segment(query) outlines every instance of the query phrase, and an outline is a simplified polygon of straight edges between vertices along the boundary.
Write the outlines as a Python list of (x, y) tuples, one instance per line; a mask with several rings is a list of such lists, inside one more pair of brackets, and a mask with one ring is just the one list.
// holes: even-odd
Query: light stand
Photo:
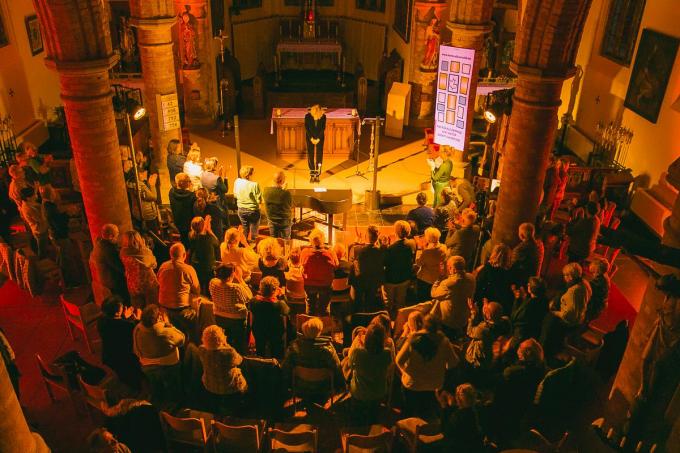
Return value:
[(374, 118), (364, 118), (363, 123), (371, 124), (371, 143), (370, 147), (372, 159), (372, 169), (373, 173), (372, 190), (367, 190), (365, 193), (365, 205), (367, 210), (374, 211), (380, 209), (380, 193), (377, 189), (378, 163), (380, 144), (380, 129), (384, 121), (379, 115)]
[(132, 160), (135, 179), (135, 184), (140, 220), (142, 226), (142, 230), (146, 230), (146, 226), (142, 212), (142, 200), (140, 186), (138, 165), (137, 163), (132, 131), (131, 124), (131, 115), (135, 121), (143, 118), (146, 114), (145, 108), (140, 105), (135, 101), (129, 98), (126, 103), (125, 116), (127, 132), (128, 132), (128, 138), (130, 145), (130, 151)]

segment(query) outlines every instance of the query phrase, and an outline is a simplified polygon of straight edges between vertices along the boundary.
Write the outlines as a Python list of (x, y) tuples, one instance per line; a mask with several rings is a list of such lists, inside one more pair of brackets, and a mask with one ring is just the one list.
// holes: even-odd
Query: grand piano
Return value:
[(325, 215), (326, 219), (325, 223), (328, 228), (327, 240), (330, 244), (332, 241), (334, 225), (333, 219), (335, 214), (342, 214), (342, 230), (346, 230), (347, 220), (347, 213), (352, 209), (352, 191), (349, 189), (329, 189), (325, 190), (315, 189), (290, 189), (293, 200), (294, 206), (299, 209), (300, 215), (300, 219), (302, 219), (304, 209), (312, 210)]

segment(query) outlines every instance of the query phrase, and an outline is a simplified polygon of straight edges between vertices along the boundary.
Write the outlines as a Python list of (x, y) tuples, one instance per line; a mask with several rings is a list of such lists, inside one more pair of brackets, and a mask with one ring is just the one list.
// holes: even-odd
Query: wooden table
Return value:
[[(307, 153), (306, 144), (306, 135), (304, 123), (304, 116), (308, 112), (308, 108), (273, 108), (272, 113), (271, 129), (269, 133), (274, 134), (276, 129), (277, 143), (277, 157), (305, 158)], [(352, 116), (352, 109), (340, 108), (326, 109), (326, 124), (324, 146), (324, 156), (336, 158), (349, 159), (354, 157), (354, 146), (356, 138), (360, 133), (360, 118)], [(280, 115), (276, 114), (280, 111)]]

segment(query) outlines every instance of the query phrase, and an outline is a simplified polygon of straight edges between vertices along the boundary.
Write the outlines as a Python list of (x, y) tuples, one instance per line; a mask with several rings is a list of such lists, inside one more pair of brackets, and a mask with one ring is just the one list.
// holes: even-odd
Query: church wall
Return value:
[[(633, 129), (634, 135), (625, 164), (633, 170), (634, 175), (642, 177), (642, 184), (657, 182), (660, 175), (680, 154), (678, 139), (680, 128), (680, 113), (670, 108), (680, 94), (680, 51), (676, 57), (657, 123), (653, 124), (632, 111), (624, 108), (623, 104), (637, 53), (636, 49), (630, 67), (621, 66), (601, 56), (600, 48), (609, 8), (609, 0), (600, 0), (602, 8), (596, 8), (598, 2), (594, 2), (590, 15), (597, 14), (597, 29), (590, 50), (582, 46), (579, 53), (591, 51), (589, 61), (585, 67), (585, 75), (576, 118), (576, 125), (589, 137), (594, 138), (597, 121), (607, 123), (621, 118), (623, 126)], [(642, 30), (648, 28), (679, 38), (680, 9), (677, 0), (647, 0), (636, 45), (639, 45)]]

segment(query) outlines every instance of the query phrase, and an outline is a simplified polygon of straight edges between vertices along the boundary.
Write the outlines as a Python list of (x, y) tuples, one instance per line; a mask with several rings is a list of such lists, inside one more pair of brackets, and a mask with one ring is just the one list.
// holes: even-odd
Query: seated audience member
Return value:
[(408, 315), (407, 321), (404, 325), (400, 336), (397, 340), (395, 346), (395, 350), (399, 351), (407, 340), (408, 340), (409, 336), (415, 332), (422, 330), (424, 325), (424, 314), (420, 311), (413, 311)]
[(458, 366), (459, 360), (449, 340), (438, 328), (438, 322), (431, 316), (426, 316), (422, 330), (412, 333), (396, 356), (396, 364), (401, 371), (401, 379), (404, 396), (404, 413), (408, 416), (415, 416), (427, 419), (436, 413), (437, 407), (435, 391), (441, 389), (444, 383), (446, 371)]
[(194, 217), (191, 223), (191, 231), (189, 235), (191, 255), (191, 266), (195, 269), (200, 286), (201, 294), (208, 294), (208, 285), (210, 280), (214, 274), (214, 269), (216, 261), (215, 251), (219, 246), (220, 242), (213, 232), (211, 227), (212, 219), (209, 215), (205, 219), (201, 217)]
[(461, 211), (472, 206), (476, 199), (476, 195), (474, 185), (466, 178), (458, 177), (452, 183), (454, 195), (454, 200)]
[(443, 390), (438, 395), (442, 408), (441, 423), (445, 444), (444, 450), (448, 452), (476, 452), (483, 451), (483, 435), (479, 420), (476, 390), (469, 382), (456, 386), (455, 396)]
[(382, 300), (378, 298), (378, 292), (384, 281), (384, 260), (385, 252), (378, 242), (379, 238), (379, 231), (376, 226), (370, 225), (367, 229), (367, 236), (368, 244), (361, 246), (357, 252), (350, 280), (355, 292), (355, 311), (362, 312), (370, 312), (382, 309), (383, 305)]
[(471, 270), (474, 264), (478, 241), (480, 240), (480, 227), (474, 224), (477, 218), (477, 213), (473, 210), (468, 208), (463, 211), (460, 218), (460, 228), (456, 229), (451, 228), (447, 234), (446, 243), (450, 256), (460, 256), (464, 258), (467, 264), (468, 270)]
[(49, 241), (48, 228), (48, 224), (46, 219), (43, 214), (42, 206), (34, 189), (30, 187), (22, 188), (20, 193), (22, 201), (20, 209), (21, 218), (28, 224), (32, 238), (31, 246), (40, 259), (47, 257), (47, 249)]
[(537, 277), (530, 277), (526, 287), (521, 287), (515, 291), (515, 298), (510, 318), (513, 329), (514, 344), (530, 338), (539, 339), (541, 332), (542, 324), (548, 311), (547, 289), (544, 281)]
[(322, 316), (328, 313), (328, 304), (330, 300), (331, 292), (331, 286), (338, 263), (337, 259), (331, 250), (325, 246), (325, 238), (323, 234), (320, 230), (315, 229), (310, 233), (309, 238), (311, 246), (303, 249), (301, 253), (301, 262), (304, 269), (304, 279), (305, 291), (308, 297), (308, 313)]
[(202, 335), (202, 343), (199, 348), (199, 356), (203, 367), (202, 383), (210, 395), (210, 399), (216, 412), (221, 413), (228, 412), (239, 407), (243, 396), (249, 387), (239, 367), (243, 360), (241, 355), (232, 347), (228, 343), (222, 328), (216, 325), (212, 325), (205, 328)]
[(585, 217), (574, 219), (567, 227), (567, 234), (569, 238), (569, 244), (567, 252), (570, 262), (580, 263), (587, 259), (594, 251), (596, 247), (600, 228), (600, 222), (598, 215), (600, 208), (598, 203), (594, 202), (587, 202), (585, 209)]
[(9, 174), (11, 178), (11, 181), (9, 185), (9, 197), (16, 205), (18, 210), (20, 210), (22, 202), (21, 194), (21, 190), (27, 188), (33, 188), (33, 184), (26, 179), (24, 170), (19, 164), (14, 164), (9, 167)]
[[(273, 357), (279, 359), (283, 358), (284, 346), (284, 336), (286, 332), (287, 317), (290, 311), (288, 305), (278, 297), (283, 294), (278, 281), (275, 277), (264, 277), (260, 282), (258, 295), (249, 303), (253, 318), (252, 329), (256, 344), (257, 355), (264, 357)], [(267, 355), (267, 347), (271, 353)]]
[[(393, 352), (385, 347), (386, 333), (383, 327), (378, 323), (371, 323), (366, 330), (363, 340), (363, 346), (354, 348), (349, 355), (349, 367), (351, 371), (350, 386), (350, 393), (360, 415), (364, 415), (361, 419), (372, 422), (380, 402), (386, 398), (388, 390), (389, 375), (392, 371), (393, 359)], [(366, 414), (367, 410), (372, 414)]]
[(278, 239), (272, 237), (268, 237), (260, 241), (257, 247), (259, 256), (258, 263), (258, 267), (261, 273), (262, 277), (270, 276), (275, 277), (279, 281), (280, 287), (284, 288), (286, 285), (286, 274), (287, 268), (285, 259), (283, 257), (283, 250)]
[(338, 260), (338, 266), (334, 272), (334, 279), (341, 279), (348, 278), (350, 274), (352, 268), (352, 264), (346, 259), (347, 251), (346, 247), (341, 243), (336, 243), (332, 248), (333, 253), (335, 254)]
[(193, 207), (196, 200), (196, 197), (192, 189), (192, 182), (190, 177), (185, 173), (178, 173), (175, 177), (175, 186), (170, 189), (169, 196), (170, 206), (173, 217), (173, 222), (179, 233), (181, 240), (185, 247), (189, 248), (189, 236), (191, 221), (193, 217)]
[(194, 192), (202, 187), (201, 182), (201, 178), (203, 171), (203, 166), (202, 166), (200, 149), (196, 143), (193, 143), (186, 157), (183, 167), (183, 173), (187, 174), (191, 181), (191, 187)]
[(228, 215), (227, 211), (219, 201), (216, 195), (209, 193), (206, 189), (202, 188), (195, 192), (196, 198), (193, 209), (193, 215), (205, 218), (210, 215), (211, 221), (211, 229), (215, 236), (221, 241), (224, 236), (225, 226), (229, 224)]
[(39, 189), (42, 200), (42, 208), (43, 216), (47, 222), (49, 237), (57, 251), (57, 263), (60, 268), (65, 287), (71, 287), (78, 286), (82, 281), (82, 266), (78, 265), (80, 260), (77, 254), (76, 246), (69, 236), (69, 215), (65, 212), (61, 211), (57, 203), (57, 196), (56, 192), (51, 185), (42, 185)]
[(510, 269), (510, 249), (504, 244), (498, 244), (494, 248), (488, 261), (479, 270), (476, 276), (476, 286), (474, 300), (478, 307), (481, 307), (484, 299), (497, 302), (501, 304), (504, 312), (509, 313), (511, 309), (514, 298), (512, 289), (513, 279), (513, 275)]
[(430, 299), (431, 290), (434, 283), (444, 277), (443, 272), (445, 268), (445, 264), (447, 251), (445, 245), (440, 243), (441, 232), (436, 228), (430, 227), (425, 230), (424, 236), (425, 242), (425, 246), (416, 260), (416, 266), (419, 268), (416, 275), (417, 279), (417, 299), (419, 303)]
[(467, 335), (471, 340), (466, 351), (465, 357), (467, 362), (474, 367), (486, 369), (490, 368), (494, 360), (493, 349), (493, 344), (500, 335), (508, 335), (510, 331), (510, 325), (508, 319), (503, 316), (503, 310), (501, 305), (496, 302), (485, 302), (482, 307), (482, 320), (477, 323), (478, 313), (478, 309), (474, 303), (470, 303), (470, 315), (467, 326)]
[(258, 255), (248, 243), (246, 237), (241, 229), (231, 228), (225, 233), (224, 240), (220, 246), (221, 261), (224, 264), (230, 263), (241, 269), (244, 280), (249, 281), (252, 269), (257, 265), (258, 259)]
[(148, 401), (144, 400), (125, 398), (113, 405), (102, 404), (101, 410), (106, 417), (106, 428), (128, 446), (132, 452), (160, 452), (165, 451), (166, 447), (165, 439), (160, 420), (158, 409)]
[(195, 269), (191, 266), (185, 263), (186, 251), (182, 243), (176, 243), (171, 246), (169, 251), (170, 259), (161, 265), (158, 272), (159, 290), (159, 305), (165, 309), (171, 322), (186, 334), (192, 332), (197, 314), (191, 306), (191, 299), (200, 295), (200, 285)]
[[(328, 369), (334, 374), (335, 382), (339, 383), (343, 380), (340, 361), (330, 338), (321, 336), (323, 329), (323, 323), (320, 318), (313, 317), (302, 324), (302, 336), (298, 337), (289, 345), (282, 366), (287, 376), (292, 376), (296, 367), (319, 369)], [(329, 389), (329, 382), (310, 382), (298, 377), (296, 381), (297, 392), (305, 398), (314, 401), (327, 397)]]
[(253, 297), (252, 291), (243, 279), (241, 269), (228, 263), (219, 265), (215, 271), (215, 277), (209, 282), (209, 288), (211, 299), (214, 304), (214, 312), (217, 325), (224, 329), (230, 344), (241, 354), (245, 354), (247, 350), (247, 304)]
[(399, 309), (405, 306), (406, 300), (407, 292), (413, 277), (413, 270), (416, 248), (415, 241), (408, 239), (411, 230), (407, 221), (400, 220), (394, 223), (394, 230), (397, 240), (386, 248), (384, 260), (385, 270), (385, 280), (383, 286), (389, 309), (394, 314)]
[(184, 164), (186, 162), (186, 158), (182, 152), (182, 145), (180, 141), (176, 139), (172, 139), (168, 142), (167, 149), (167, 165), (169, 172), (170, 183), (175, 187), (176, 185), (176, 177), (178, 174), (183, 172)]
[(432, 298), (438, 301), (438, 308), (436, 312), (440, 316), (443, 330), (450, 339), (455, 339), (463, 334), (469, 315), (468, 299), (473, 297), (475, 289), (475, 280), (472, 274), (466, 272), (465, 260), (459, 256), (453, 256), (448, 259), (447, 264), (448, 277), (434, 283), (431, 292)]
[(129, 304), (129, 296), (124, 267), (120, 257), (118, 243), (119, 231), (117, 226), (113, 224), (104, 224), (100, 232), (100, 236), (95, 242), (90, 258), (95, 267), (95, 271), (101, 284), (110, 291), (112, 295), (116, 295), (122, 298), (125, 304)]
[(137, 231), (132, 230), (123, 234), (121, 242), (120, 256), (125, 272), (126, 281), (131, 303), (134, 307), (142, 309), (147, 305), (158, 301), (159, 284), (154, 270), (157, 266), (157, 261), (151, 250), (147, 246), (146, 242)]
[(136, 315), (133, 307), (124, 307), (121, 299), (117, 296), (111, 296), (104, 300), (102, 307), (103, 316), (97, 322), (97, 328), (102, 344), (102, 362), (113, 370), (121, 381), (135, 389), (140, 389), (141, 370), (138, 357), (133, 353), (133, 332), (140, 314)]
[(226, 179), (223, 174), (224, 170), (222, 166), (218, 166), (218, 159), (215, 157), (210, 157), (205, 159), (203, 170), (201, 177), (201, 186), (208, 191), (209, 194), (215, 195), (220, 202), (220, 205), (224, 206), (226, 194), (228, 193), (228, 184)]
[(458, 209), (453, 199), (453, 193), (451, 187), (444, 187), (440, 195), (440, 202), (435, 209), (435, 218), (433, 226), (443, 233), (448, 229), (448, 225), (450, 221), (454, 221), (459, 214)]
[(607, 306), (610, 287), (610, 280), (608, 274), (609, 264), (607, 260), (603, 258), (597, 258), (590, 263), (589, 270), (592, 276), (589, 281), (592, 291), (586, 310), (585, 321), (589, 322), (597, 319)]
[(234, 184), (234, 195), (236, 199), (238, 214), (246, 239), (250, 241), (255, 241), (258, 235), (258, 233), (261, 216), (259, 205), (262, 201), (262, 193), (258, 182), (252, 180), (254, 168), (250, 166), (243, 166), (239, 171), (239, 175)]
[(143, 372), (150, 384), (153, 402), (161, 402), (178, 399), (179, 395), (181, 379), (181, 370), (179, 348), (185, 344), (185, 335), (171, 324), (155, 303), (144, 308), (141, 317), (141, 322), (136, 325), (133, 332), (133, 350), (139, 359)]
[(435, 218), (435, 210), (427, 205), (427, 193), (421, 192), (416, 195), (416, 200), (418, 207), (411, 210), (407, 216), (407, 220), (415, 222), (417, 229), (417, 233), (420, 234), (425, 231), (426, 228), (433, 226)]
[(128, 446), (123, 443), (118, 441), (106, 428), (97, 428), (87, 437), (87, 443), (90, 453), (132, 453)]
[[(304, 280), (304, 269), (301, 263), (301, 248), (296, 246), (291, 249), (287, 259), (287, 266), (288, 270), (286, 273), (286, 280), (300, 282)], [(305, 296), (303, 295), (294, 295), (294, 297)]]
[(576, 329), (584, 324), (587, 305), (592, 293), (592, 289), (587, 281), (583, 279), (581, 266), (577, 263), (569, 263), (563, 267), (563, 276), (568, 288), (560, 298), (559, 302), (553, 301), (548, 319), (544, 322), (541, 335), (541, 342), (548, 358), (558, 352), (567, 333)]
[(519, 226), (519, 236), (520, 242), (512, 251), (511, 267), (514, 277), (514, 283), (520, 286), (524, 286), (530, 277), (539, 275), (544, 255), (544, 247), (542, 241), (535, 237), (535, 226), (531, 223), (524, 223)]
[(263, 198), (269, 223), (270, 235), (275, 238), (291, 239), (291, 231), (293, 204), (291, 192), (286, 188), (286, 174), (282, 171), (277, 171), (274, 176), (274, 186), (266, 187), (263, 191)]

